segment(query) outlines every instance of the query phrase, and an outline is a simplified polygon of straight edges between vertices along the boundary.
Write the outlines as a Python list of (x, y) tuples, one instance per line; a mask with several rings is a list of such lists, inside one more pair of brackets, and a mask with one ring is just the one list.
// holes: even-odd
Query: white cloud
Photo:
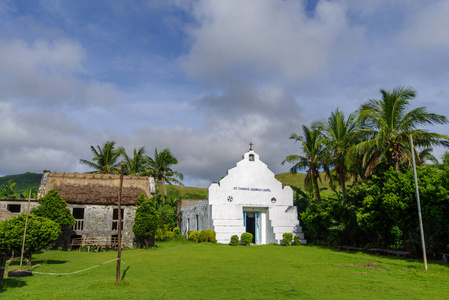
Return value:
[(73, 105), (86, 104), (90, 102), (99, 103), (105, 105), (121, 96), (111, 84), (92, 81), (87, 83), (80, 79), (84, 74), (83, 62), (85, 54), (82, 48), (76, 43), (66, 40), (58, 40), (51, 42), (44, 40), (37, 40), (32, 43), (28, 43), (23, 40), (15, 39), (11, 40), (0, 40), (0, 101), (23, 101), (29, 104), (38, 103), (49, 105), (62, 105), (66, 104)]
[(407, 16), (406, 27), (404, 31), (400, 35), (400, 42), (417, 48), (430, 50), (447, 52), (449, 49), (449, 17), (449, 1), (436, 1), (427, 3), (412, 13)]
[(362, 31), (358, 28), (352, 28), (347, 22), (345, 12), (338, 3), (323, 1), (318, 3), (314, 19), (309, 19), (306, 15), (301, 1), (278, 1), (264, 0), (262, 1), (201, 1), (196, 4), (194, 12), (198, 25), (188, 30), (192, 43), (191, 51), (180, 60), (188, 75), (207, 81), (217, 82), (246, 80), (295, 81), (314, 75), (325, 69), (335, 56), (350, 56), (363, 44)]
[(75, 159), (76, 153), (80, 151), (77, 141), (85, 133), (83, 128), (67, 120), (64, 115), (58, 115), (49, 113), (45, 111), (39, 111), (30, 113), (24, 112), (18, 112), (12, 103), (0, 103), (0, 139), (2, 142), (2, 147), (0, 147), (0, 174), (9, 174), (29, 171), (36, 172), (40, 172), (44, 169), (49, 169), (61, 171), (77, 169), (77, 159)]

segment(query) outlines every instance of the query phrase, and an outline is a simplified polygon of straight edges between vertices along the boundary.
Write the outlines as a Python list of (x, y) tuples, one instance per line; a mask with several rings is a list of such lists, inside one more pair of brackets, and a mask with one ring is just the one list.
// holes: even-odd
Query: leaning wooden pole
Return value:
[(24, 255), (25, 242), (27, 229), (27, 225), (29, 212), (30, 208), (31, 190), (29, 192), (29, 196), (27, 209), (26, 216), (24, 232), (23, 239), (21, 255), (19, 270), (22, 270), (23, 255)]
[(419, 218), (420, 232), (422, 245), (423, 257), (424, 262), (425, 270), (427, 270), (427, 266), (426, 249), (424, 234), (422, 217), (419, 192), (417, 177), (414, 149), (412, 134), (410, 134), (411, 153), (412, 157), (415, 184), (417, 203), (418, 212)]
[(117, 259), (116, 276), (116, 282), (120, 284), (120, 274), (121, 254), (121, 224), (122, 220), (121, 211), (121, 201), (122, 197), (123, 181), (123, 176), (124, 164), (121, 165), (120, 181), (120, 185), (118, 201), (118, 255)]

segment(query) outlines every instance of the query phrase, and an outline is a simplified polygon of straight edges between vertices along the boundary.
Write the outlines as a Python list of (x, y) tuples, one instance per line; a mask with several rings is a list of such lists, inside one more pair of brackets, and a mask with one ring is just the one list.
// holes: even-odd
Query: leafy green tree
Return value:
[(396, 171), (400, 171), (400, 165), (405, 163), (410, 166), (410, 152), (409, 135), (413, 134), (414, 145), (418, 148), (428, 148), (435, 145), (449, 146), (449, 136), (441, 134), (429, 132), (418, 127), (429, 124), (446, 124), (448, 121), (446, 117), (438, 114), (428, 113), (425, 107), (420, 107), (410, 110), (408, 108), (411, 100), (415, 99), (416, 93), (412, 87), (404, 88), (400, 87), (389, 92), (385, 90), (380, 90), (382, 96), (382, 100), (371, 100), (359, 109), (359, 119), (362, 123), (363, 127), (361, 131), (364, 135), (366, 139), (355, 146), (353, 150), (364, 155), (364, 165), (366, 169), (365, 176), (371, 176), (375, 168), (381, 163), (394, 167)]
[[(398, 238), (404, 243), (408, 239), (418, 230), (418, 218), (413, 169), (409, 170), (405, 173), (399, 173), (392, 168), (379, 175), (373, 175), (371, 180), (360, 182), (347, 190), (348, 201), (356, 215), (358, 224), (364, 231), (372, 233), (375, 244), (386, 247), (396, 244)], [(427, 228), (440, 228), (449, 234), (449, 168), (439, 171), (434, 167), (430, 165), (418, 169), (418, 183), (420, 194), (423, 219), (425, 226), (424, 230), (429, 233)], [(397, 232), (401, 233), (402, 237), (397, 236)], [(445, 246), (449, 243), (447, 238)], [(439, 252), (445, 252), (444, 248)]]
[(329, 228), (332, 224), (333, 216), (333, 203), (328, 199), (321, 201), (313, 201), (309, 204), (304, 212), (300, 214), (301, 218), (301, 222), (308, 228), (306, 234), (312, 237), (314, 241), (314, 244), (316, 244), (318, 240), (324, 240), (328, 232)]
[[(313, 124), (314, 127), (319, 129), (323, 136), (323, 143), (325, 147), (325, 151), (329, 158), (329, 164), (334, 166), (334, 170), (343, 195), (343, 203), (345, 200), (344, 196), (346, 191), (346, 187), (345, 183), (349, 178), (348, 166), (346, 162), (348, 158), (348, 153), (350, 148), (355, 145), (358, 139), (357, 133), (358, 125), (355, 114), (350, 114), (346, 120), (344, 113), (337, 109), (336, 111), (331, 113), (331, 115), (326, 122), (320, 122)], [(329, 178), (332, 184), (332, 176), (329, 176)]]
[[(60, 226), (55, 222), (46, 218), (31, 214), (28, 216), (27, 231), (24, 251), (24, 255), (28, 260), (29, 264), (31, 261), (32, 254), (48, 245), (56, 240), (61, 233)], [(21, 253), (25, 224), (26, 214), (22, 213), (16, 217), (0, 222), (0, 252), (9, 252), (13, 249), (15, 253)]]
[(326, 167), (324, 161), (325, 157), (323, 141), (320, 131), (317, 129), (311, 129), (303, 124), (303, 128), (304, 136), (299, 136), (293, 133), (289, 138), (301, 142), (301, 149), (304, 155), (293, 155), (287, 156), (282, 165), (286, 162), (295, 164), (291, 168), (289, 172), (296, 173), (300, 170), (306, 170), (307, 173), (304, 181), (306, 192), (314, 192), (314, 198), (319, 201), (321, 201), (320, 190), (318, 183), (321, 179), (319, 171), (320, 167)]
[(96, 170), (95, 172), (101, 174), (118, 174), (120, 170), (119, 169), (120, 162), (118, 162), (119, 157), (121, 153), (118, 149), (115, 149), (115, 141), (107, 141), (101, 148), (98, 144), (97, 147), (91, 146), (91, 151), (94, 156), (91, 162), (80, 158), (80, 162)]
[(183, 175), (182, 174), (172, 170), (172, 166), (178, 164), (178, 161), (168, 148), (166, 148), (162, 151), (158, 152), (156, 147), (153, 159), (148, 156), (146, 158), (148, 166), (148, 169), (145, 173), (145, 175), (149, 175), (153, 177), (156, 181), (158, 186), (158, 192), (161, 193), (162, 192), (165, 196), (167, 193), (165, 187), (165, 183), (171, 184), (174, 183), (183, 184), (176, 178), (183, 179)]
[(16, 198), (14, 193), (14, 189), (16, 185), (16, 184), (14, 181), (13, 183), (1, 185), (0, 188), (0, 198)]
[(35, 215), (47, 218), (57, 223), (62, 228), (68, 228), (74, 225), (76, 221), (67, 206), (66, 200), (62, 199), (57, 190), (52, 189), (43, 197), (39, 199), (39, 207), (31, 209), (31, 213)]
[(146, 168), (145, 153), (145, 148), (144, 146), (138, 149), (139, 150), (134, 149), (132, 158), (130, 158), (123, 147), (120, 147), (119, 150), (124, 159), (123, 158), (123, 162), (125, 166), (124, 173), (127, 175), (131, 175), (136, 176), (144, 172), (145, 172)]
[(132, 229), (135, 235), (139, 236), (143, 238), (145, 242), (145, 248), (148, 249), (149, 243), (149, 238), (154, 236), (159, 226), (160, 217), (154, 206), (155, 206), (153, 199), (146, 199), (144, 194), (141, 194), (138, 199), (139, 201), (136, 212)]

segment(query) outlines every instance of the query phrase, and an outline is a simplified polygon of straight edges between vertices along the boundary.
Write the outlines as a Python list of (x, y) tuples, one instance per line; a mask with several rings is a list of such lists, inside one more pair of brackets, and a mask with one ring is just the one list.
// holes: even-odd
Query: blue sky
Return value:
[[(52, 0), (42, 1), (7, 1), (0, 2), (0, 161), (0, 175), (16, 174), (27, 171), (40, 172), (45, 169), (60, 172), (81, 172), (90, 170), (78, 163), (80, 158), (91, 159), (90, 147), (112, 139), (130, 151), (144, 145), (151, 156), (155, 149), (170, 148), (180, 162), (177, 169), (185, 175), (185, 184), (206, 187), (226, 174), (248, 149), (250, 141), (263, 161), (276, 173), (287, 171), (289, 167), (279, 165), (287, 155), (297, 153), (299, 145), (288, 139), (291, 133), (301, 134), (301, 125), (325, 119), (338, 107), (348, 114), (370, 99), (379, 99), (379, 89), (390, 89), (400, 86), (412, 86), (419, 92), (411, 107), (424, 106), (431, 112), (449, 115), (449, 73), (449, 1), (397, 0), (273, 1), (269, 0), (225, 1), (62, 1)], [(447, 125), (428, 128), (449, 135)], [(445, 150), (436, 148), (435, 154), (439, 156)]]

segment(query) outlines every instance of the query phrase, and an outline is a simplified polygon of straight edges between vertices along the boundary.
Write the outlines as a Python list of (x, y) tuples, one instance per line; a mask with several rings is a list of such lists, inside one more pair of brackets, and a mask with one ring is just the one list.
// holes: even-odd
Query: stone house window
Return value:
[(21, 209), (21, 204), (7, 204), (7, 210), (11, 212), (12, 213), (20, 213)]
[[(113, 217), (112, 226), (112, 230), (118, 230), (118, 209), (113, 209)], [(121, 228), (123, 229), (124, 211), (124, 209), (121, 209), (121, 220), (122, 220), (121, 224)]]
[(74, 217), (76, 222), (74, 226), (72, 226), (72, 230), (83, 230), (84, 228), (84, 208), (73, 208), (72, 213), (72, 214)]
[(199, 231), (199, 217), (200, 216), (196, 215), (196, 231)]

